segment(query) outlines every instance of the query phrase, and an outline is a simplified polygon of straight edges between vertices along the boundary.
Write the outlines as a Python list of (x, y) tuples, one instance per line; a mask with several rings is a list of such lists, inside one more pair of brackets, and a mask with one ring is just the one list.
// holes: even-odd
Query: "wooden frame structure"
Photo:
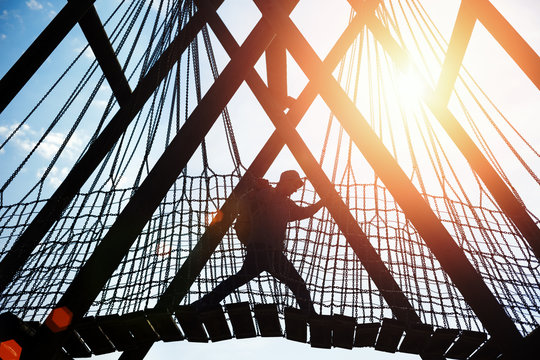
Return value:
[[(511, 357), (518, 354), (523, 339), (515, 326), (472, 265), (334, 78), (330, 74), (362, 28), (366, 26), (394, 60), (406, 58), (407, 54), (374, 14), (380, 0), (348, 0), (356, 15), (334, 46), (325, 60), (321, 61), (288, 16), (299, 0), (254, 1), (263, 16), (240, 47), (216, 12), (224, 0), (194, 1), (199, 9), (132, 92), (91, 0), (69, 2), (0, 82), (3, 96), (0, 105), (2, 111), (72, 28), (79, 22), (121, 108), (82, 157), (0, 264), (0, 291), (4, 290), (37, 245), (116, 142), (206, 22), (210, 26), (231, 59), (172, 141), (54, 308), (67, 307), (72, 311), (75, 321), (82, 318), (137, 237), (169, 189), (244, 79), (276, 128), (249, 168), (246, 175), (263, 176), (283, 147), (287, 145), (322, 199), (350, 245), (368, 272), (397, 319), (409, 324), (420, 324), (421, 320), (362, 231), (349, 210), (295, 129), (317, 94), (322, 97), (403, 210), (492, 337), (500, 346), (504, 354)], [(540, 231), (523, 205), (519, 202), (447, 108), (448, 102), (476, 20), (481, 22), (540, 90), (540, 59), (488, 0), (462, 0), (461, 5), (438, 84), (426, 103), (491, 193), (498, 204), (527, 241), (536, 257), (540, 259)], [(223, 220), (210, 225), (157, 303), (156, 309), (170, 309), (180, 302), (234, 220), (234, 201), (247, 189), (244, 176), (221, 208)], [(53, 333), (42, 324), (31, 353), (23, 351), (23, 359), (38, 353), (41, 358), (52, 358), (65, 340), (66, 332)], [(298, 98), (291, 102), (287, 95), (285, 50), (289, 51), (310, 80)], [(262, 54), (266, 53), (269, 87), (265, 85), (253, 67)], [(152, 345), (148, 344), (123, 353), (121, 359), (142, 359)]]

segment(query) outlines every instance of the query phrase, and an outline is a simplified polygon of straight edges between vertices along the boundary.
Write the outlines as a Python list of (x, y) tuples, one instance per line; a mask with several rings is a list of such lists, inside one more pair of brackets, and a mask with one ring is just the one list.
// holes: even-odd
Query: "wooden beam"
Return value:
[[(314, 51), (293, 23), (277, 4), (255, 0), (264, 17), (270, 22), (308, 78), (317, 83), (321, 95), (375, 171), (387, 187), (396, 201), (432, 251), (461, 293), (482, 322), (510, 356), (522, 339), (518, 330), (464, 254), (403, 171), (351, 100), (330, 73), (326, 69)], [(360, 1), (351, 1), (358, 13)], [(312, 182), (321, 180), (309, 177)]]
[[(117, 58), (99, 17), (94, 6), (91, 6), (83, 17), (79, 21), (80, 26), (112, 90), (120, 106), (124, 106), (128, 103), (131, 93), (131, 89)], [(73, 0), (68, 1), (73, 2)]]
[(68, 2), (17, 61), (4, 76), (0, 81), (0, 113), (2, 112), (24, 86), (42, 64), (71, 30), (77, 22), (87, 11), (96, 0), (81, 0)]
[(279, 103), (284, 104), (287, 97), (287, 66), (286, 49), (282, 42), (276, 37), (265, 51), (266, 57), (267, 81), (268, 87), (273, 94), (280, 100)]
[(465, 53), (473, 31), (476, 20), (470, 0), (462, 0), (446, 54), (435, 92), (435, 97), (442, 106), (446, 106), (448, 103), (462, 64)]
[(532, 48), (500, 13), (489, 0), (468, 0), (474, 8), (475, 14), (479, 20), (529, 78), (540, 91), (540, 58)]

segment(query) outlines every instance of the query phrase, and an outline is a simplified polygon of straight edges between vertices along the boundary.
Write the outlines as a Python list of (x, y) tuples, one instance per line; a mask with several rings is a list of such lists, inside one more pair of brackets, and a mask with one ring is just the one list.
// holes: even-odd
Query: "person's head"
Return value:
[(293, 170), (287, 170), (282, 173), (279, 181), (276, 188), (279, 191), (288, 196), (290, 195), (303, 186), (303, 182), (299, 175), (297, 171)]

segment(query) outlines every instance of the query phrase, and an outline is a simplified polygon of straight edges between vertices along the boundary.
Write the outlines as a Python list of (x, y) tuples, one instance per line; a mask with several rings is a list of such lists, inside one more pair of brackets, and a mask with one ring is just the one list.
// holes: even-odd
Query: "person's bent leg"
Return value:
[(300, 309), (307, 313), (308, 315), (312, 315), (316, 314), (309, 290), (308, 290), (305, 282), (291, 262), (280, 252), (275, 254), (274, 259), (274, 268), (270, 271), (272, 275), (287, 286), (292, 291), (295, 296)]
[(252, 254), (248, 251), (247, 255), (242, 267), (239, 272), (227, 278), (209, 293), (204, 296), (192, 304), (199, 312), (215, 306), (227, 296), (239, 287), (245, 284), (257, 276), (260, 272), (257, 265), (256, 255)]

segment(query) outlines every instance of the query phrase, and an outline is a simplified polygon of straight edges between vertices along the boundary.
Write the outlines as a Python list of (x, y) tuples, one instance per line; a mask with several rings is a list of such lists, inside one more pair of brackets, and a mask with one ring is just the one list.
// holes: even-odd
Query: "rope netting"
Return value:
[[(405, 104), (396, 85), (402, 70), (397, 67), (365, 27), (335, 70), (336, 77), (407, 174), (523, 334), (537, 328), (540, 321), (540, 274), (538, 261), (522, 237), (463, 158), (458, 155), (427, 108), (414, 99)], [(212, 31), (205, 25), (162, 81), (126, 131), (32, 253), (0, 298), (0, 312), (10, 311), (26, 320), (43, 321), (102, 239), (162, 153), (219, 73), (224, 61), (213, 53), (222, 52)], [(165, 290), (245, 171), (240, 155), (254, 144), (252, 119), (237, 119), (225, 108), (209, 136), (200, 146), (95, 301), (88, 314), (122, 314), (153, 307)], [(0, 259), (4, 258), (75, 162), (87, 151), (77, 143), (92, 143), (119, 108), (96, 61), (84, 60), (84, 48), (28, 113), (9, 125), (0, 148), (0, 156), (12, 156), (0, 178)], [(309, 146), (320, 151), (319, 161), (372, 245), (424, 323), (436, 326), (484, 331), (482, 325), (394, 199), (333, 115), (310, 129), (310, 137), (304, 137)], [(318, 313), (351, 315), (361, 322), (376, 322), (393, 314), (326, 208), (310, 219), (290, 224), (284, 251), (307, 284)], [(137, 1), (119, 3), (104, 23), (118, 58), (133, 89), (197, 11), (191, 1)], [(456, 116), (518, 199), (524, 190), (513, 186), (498, 153), (492, 150), (481, 129), (491, 128), (537, 184), (535, 164), (540, 156), (535, 148), (494, 105), (465, 70), (461, 71), (452, 102)], [(418, 0), (383, 1), (376, 15), (411, 54), (428, 53), (419, 60), (424, 77), (431, 86), (437, 77), (447, 44)], [(188, 304), (203, 296), (242, 266), (245, 250), (231, 227), (180, 304)], [(265, 272), (227, 297), (224, 302), (277, 303), (283, 308), (297, 303), (291, 291)], [(23, 154), (18, 157), (9, 150), (35, 131), (37, 119), (50, 117), (55, 114), (46, 129), (28, 143)], [(309, 182), (292, 198), (304, 206), (313, 203), (317, 197)], [(60, 138), (43, 168), (43, 155), (53, 138)], [(86, 69), (78, 83), (70, 74), (78, 68)], [(38, 182), (24, 172), (37, 167)]]
[[(239, 179), (232, 175), (214, 175), (209, 177), (186, 176), (178, 179), (178, 187), (170, 192), (94, 303), (90, 314), (121, 314), (153, 307), (193, 248), (204, 231)], [(337, 187), (343, 196), (348, 195), (352, 212), (385, 264), (425, 323), (443, 327), (482, 330), (482, 326), (425, 244), (384, 187), (371, 184), (351, 184)], [(30, 320), (44, 320), (50, 310), (50, 306), (56, 302), (112, 224), (115, 215), (129, 199), (132, 189), (80, 194), (31, 257), (2, 296), (0, 307)], [(466, 204), (428, 195), (429, 202), (447, 227), (522, 331), (526, 333), (536, 327), (540, 309), (536, 300), (540, 295), (540, 281), (537, 262), (523, 245), (519, 235), (501, 211), (479, 207), (469, 208)], [(384, 300), (327, 211), (322, 211), (312, 219), (293, 223), (289, 226), (285, 252), (307, 283), (318, 312), (326, 314), (343, 314), (356, 317), (360, 322), (374, 322), (393, 315)], [(189, 304), (213, 289), (220, 282), (240, 269), (246, 251), (231, 228), (193, 285), (182, 304)], [(294, 306), (296, 301), (290, 290), (264, 272), (260, 277), (230, 295), (224, 302), (275, 303)], [(2, 208), (2, 228), (3, 240), (15, 238), (25, 228), (24, 219), (32, 217), (32, 208), (39, 204), (27, 203)], [(311, 203), (314, 196), (313, 189), (304, 187), (295, 199), (304, 205)], [(453, 213), (445, 211), (448, 205), (455, 209)], [(1, 254), (5, 254), (9, 248), (3, 247)]]

